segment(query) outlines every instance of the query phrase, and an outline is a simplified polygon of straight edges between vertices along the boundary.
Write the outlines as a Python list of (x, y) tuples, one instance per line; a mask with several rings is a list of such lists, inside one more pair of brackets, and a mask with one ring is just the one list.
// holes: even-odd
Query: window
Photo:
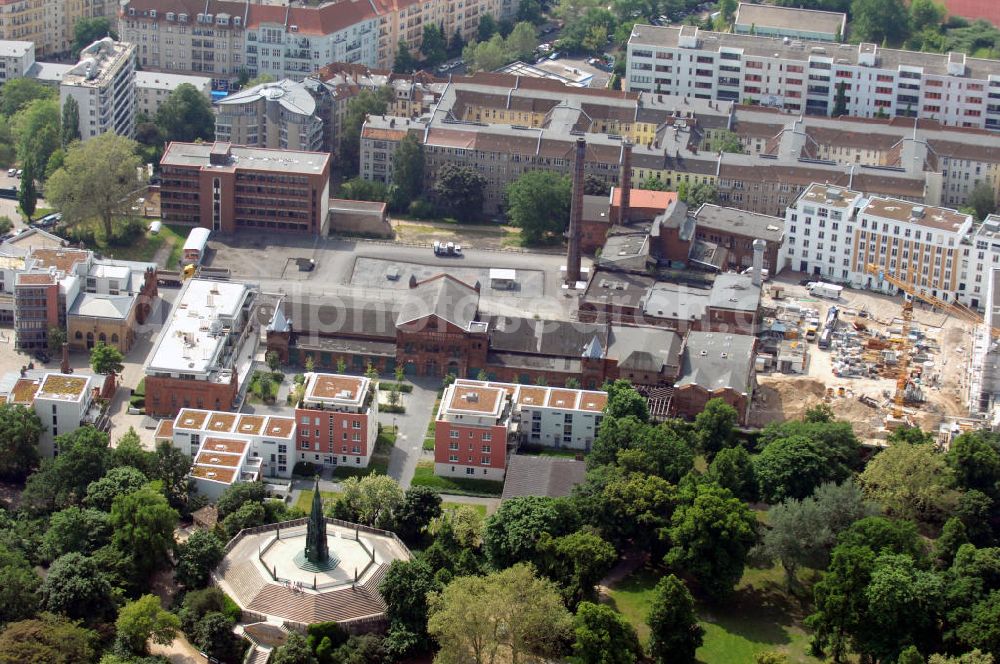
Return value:
[(491, 432), (484, 432), (482, 435), (482, 440), (485, 441), (491, 441), (492, 437), (492, 436)]
[(490, 456), (488, 455), (484, 455), (482, 456), (481, 457), (481, 465), (489, 465), (490, 463)]
[(449, 437), (453, 439), (455, 439), (459, 438), (459, 432), (456, 430), (451, 430), (449, 433)]

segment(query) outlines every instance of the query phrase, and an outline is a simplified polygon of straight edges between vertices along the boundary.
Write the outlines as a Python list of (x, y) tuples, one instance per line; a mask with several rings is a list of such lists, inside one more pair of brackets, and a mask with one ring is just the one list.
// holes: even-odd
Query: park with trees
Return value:
[[(1000, 652), (1000, 570), (996, 502), (1000, 494), (1000, 435), (977, 431), (961, 434), (945, 452), (919, 429), (898, 429), (881, 452), (862, 447), (848, 422), (839, 421), (820, 403), (799, 420), (776, 423), (754, 432), (738, 429), (735, 410), (715, 399), (691, 422), (651, 420), (645, 401), (626, 380), (605, 385), (609, 398), (582, 484), (564, 498), (524, 497), (506, 500), (490, 515), (472, 505), (443, 504), (441, 495), (426, 487), (403, 488), (383, 474), (347, 478), (323, 502), (326, 515), (396, 532), (413, 550), (412, 560), (392, 562), (379, 587), (387, 605), (386, 633), (352, 636), (332, 622), (312, 625), (275, 650), (272, 661), (296, 664), (356, 662), (378, 664), (431, 656), (441, 662), (549, 661), (594, 662), (796, 662), (800, 661), (991, 662)], [(133, 431), (110, 445), (108, 435), (88, 427), (58, 437), (59, 456), (38, 459), (39, 418), (20, 405), (0, 407), (3, 482), (18, 489), (19, 501), (0, 512), (0, 662), (142, 663), (160, 661), (149, 651), (183, 633), (194, 646), (223, 662), (240, 662), (247, 644), (233, 633), (240, 609), (210, 581), (228, 540), (242, 529), (302, 517), (302, 510), (268, 498), (261, 483), (235, 484), (217, 500), (218, 524), (178, 542), (174, 530), (205, 502), (188, 490), (190, 459), (167, 443), (146, 451)], [(102, 357), (108, 371), (114, 371), (115, 357)]]

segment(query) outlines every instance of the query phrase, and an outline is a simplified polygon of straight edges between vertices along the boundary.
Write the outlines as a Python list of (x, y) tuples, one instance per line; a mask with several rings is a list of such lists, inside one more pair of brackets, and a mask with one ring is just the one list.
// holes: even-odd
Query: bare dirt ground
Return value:
[[(891, 375), (877, 378), (843, 377), (833, 375), (831, 351), (822, 350), (810, 343), (808, 371), (804, 376), (776, 373), (759, 375), (751, 424), (759, 427), (774, 421), (801, 418), (807, 408), (825, 402), (832, 408), (837, 417), (853, 422), (857, 433), (863, 439), (880, 439), (885, 438), (884, 419), (896, 382)], [(944, 416), (964, 416), (968, 413), (966, 401), (968, 355), (971, 344), (972, 327), (917, 302), (914, 307), (914, 322), (929, 340), (936, 342), (937, 350), (930, 355), (933, 365), (925, 368), (923, 378), (924, 404), (905, 409), (908, 420), (930, 432), (936, 430)], [(871, 329), (883, 330), (900, 323), (902, 297), (890, 297), (865, 291), (845, 289), (841, 301), (835, 302), (811, 297), (798, 282), (799, 275), (788, 275), (776, 280), (785, 288), (786, 298), (778, 302), (765, 297), (765, 306), (791, 301), (819, 309), (822, 321), (829, 307), (835, 305), (841, 308), (841, 325), (849, 325), (857, 320)], [(870, 397), (879, 403), (879, 408), (872, 408), (859, 401), (860, 396)], [(865, 309), (869, 314), (868, 318), (852, 316), (850, 312)], [(827, 396), (831, 387), (834, 395)]]
[(397, 241), (407, 243), (421, 243), (430, 244), (435, 241), (454, 242), (466, 247), (481, 249), (505, 249), (518, 248), (520, 244), (519, 229), (492, 224), (486, 225), (461, 225), (444, 222), (420, 221), (393, 218), (391, 223), (396, 232)]

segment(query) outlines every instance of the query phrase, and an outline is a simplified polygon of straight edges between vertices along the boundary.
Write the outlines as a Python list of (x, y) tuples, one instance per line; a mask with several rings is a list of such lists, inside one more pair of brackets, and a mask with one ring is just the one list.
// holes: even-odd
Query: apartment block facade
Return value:
[(518, 436), (518, 442), (526, 445), (576, 450), (589, 452), (597, 434), (607, 400), (607, 393), (602, 391), (528, 385), (460, 379), (455, 384), (472, 388), (493, 387), (505, 389), (512, 403), (512, 423)]
[[(945, 208), (920, 205), (897, 199), (878, 197), (864, 198), (857, 192), (827, 185), (813, 184), (788, 211), (786, 219), (787, 241), (784, 251), (792, 267), (828, 280), (889, 293), (895, 293), (897, 288), (880, 277), (886, 273), (906, 282), (913, 291), (978, 308), (985, 303), (989, 270), (1000, 261), (1000, 253), (993, 253), (994, 223), (974, 224), (973, 216)], [(871, 273), (867, 266), (876, 266), (876, 273)]]
[(109, 132), (128, 137), (134, 136), (138, 101), (135, 78), (136, 68), (136, 46), (130, 43), (116, 42), (109, 37), (93, 43), (82, 50), (79, 63), (65, 74), (60, 83), (60, 93), (61, 107), (70, 97), (75, 100), (79, 109), (79, 130), (82, 141)]
[(34, 42), (37, 56), (50, 57), (69, 53), (74, 36), (74, 26), (79, 20), (87, 18), (109, 18), (114, 22), (119, 6), (114, 0), (7, 0), (0, 3), (0, 40), (21, 40)]
[(59, 453), (56, 436), (70, 433), (86, 425), (104, 427), (107, 423), (102, 413), (98, 398), (111, 398), (115, 391), (115, 380), (113, 376), (30, 371), (20, 373), (8, 373), (0, 378), (0, 394), (8, 404), (20, 405), (33, 409), (38, 416), (43, 428), (39, 438), (39, 453), (42, 458), (51, 458)]
[(705, 99), (740, 102), (778, 108), (789, 112), (831, 115), (839, 89), (843, 88), (847, 115), (862, 117), (908, 117), (931, 118), (948, 125), (1000, 130), (1000, 61), (972, 58), (960, 53), (935, 54), (882, 48), (875, 44), (820, 44), (796, 40), (704, 31), (694, 26), (665, 26), (636, 25), (628, 42), (626, 90), (659, 92)]
[(230, 82), (237, 79), (241, 70), (245, 68), (245, 29), (250, 3), (222, 0), (130, 0), (121, 6), (118, 16), (118, 34), (120, 39), (136, 45), (137, 64), (144, 70), (170, 72), (208, 76), (212, 78), (214, 89), (228, 89)]
[(261, 84), (230, 95), (219, 101), (216, 106), (215, 137), (217, 141), (271, 149), (318, 151), (323, 148), (323, 120), (317, 116), (317, 101), (304, 83), (284, 79), (279, 81)]
[(378, 434), (378, 392), (376, 384), (368, 378), (338, 374), (306, 373), (302, 400), (295, 407), (295, 419), (298, 424), (296, 447), (297, 460), (330, 467), (335, 466), (368, 467)]
[(326, 234), (328, 220), (330, 155), (326, 153), (241, 147), (225, 143), (203, 144), (174, 142), (168, 145), (161, 160), (161, 214), (164, 222), (195, 226), (228, 233), (249, 229), (318, 234)]
[(161, 72), (148, 72), (140, 70), (136, 72), (135, 77), (138, 113), (154, 119), (160, 107), (178, 87), (184, 84), (188, 84), (194, 87), (211, 102), (212, 82), (209, 77), (165, 73)]
[(510, 394), (506, 388), (478, 384), (472, 385), (455, 383), (447, 387), (442, 397), (435, 424), (435, 475), (502, 481), (505, 475), (509, 440), (512, 444), (516, 439), (512, 426)]
[(413, 50), (420, 49), (424, 25), (438, 24), (449, 39), (457, 30), (467, 41), (476, 37), (480, 17), (488, 14), (497, 19), (512, 18), (518, 9), (514, 0), (386, 0), (326, 2), (304, 6), (299, 3), (246, 3), (233, 0), (125, 0), (119, 14), (119, 34), (121, 39), (137, 44), (139, 64), (145, 69), (211, 75), (217, 89), (226, 89), (245, 71), (251, 78), (263, 74), (300, 80), (327, 63), (342, 62), (391, 70), (401, 38)]
[(30, 41), (0, 41), (0, 83), (26, 76), (35, 62), (35, 43)]

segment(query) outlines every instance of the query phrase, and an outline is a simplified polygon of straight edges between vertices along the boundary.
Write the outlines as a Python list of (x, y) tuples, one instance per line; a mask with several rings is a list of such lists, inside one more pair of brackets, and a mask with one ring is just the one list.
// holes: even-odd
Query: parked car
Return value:
[(17, 169), (15, 168), (10, 168), (7, 173), (8, 177), (13, 177), (17, 174)]
[(21, 178), (23, 174), (23, 170), (21, 169), (17, 169), (15, 177), (17, 178)]
[(35, 351), (34, 356), (35, 359), (45, 364), (51, 361), (51, 356), (45, 351), (40, 349)]

